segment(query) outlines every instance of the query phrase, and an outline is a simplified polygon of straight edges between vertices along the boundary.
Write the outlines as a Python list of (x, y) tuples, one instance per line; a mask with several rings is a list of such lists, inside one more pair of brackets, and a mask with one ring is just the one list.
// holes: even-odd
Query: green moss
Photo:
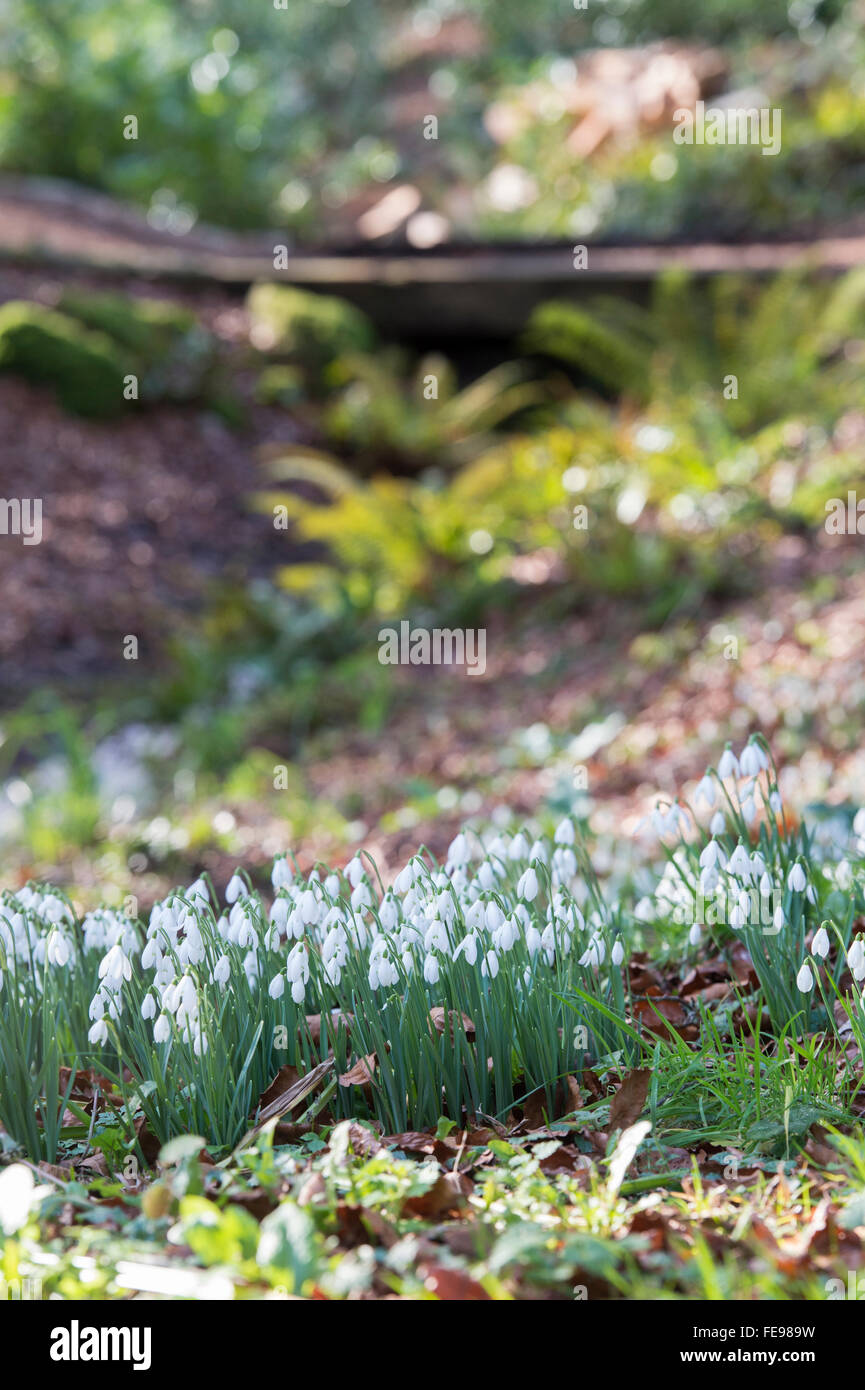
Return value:
[(376, 335), (372, 324), (362, 312), (339, 298), (311, 293), (294, 287), (261, 283), (253, 287), (247, 299), (253, 344), (295, 358), (318, 377), (336, 359), (348, 353), (368, 353), (376, 344)]
[(127, 370), (138, 375), (140, 396), (145, 400), (191, 400), (206, 394), (214, 358), (215, 345), (212, 335), (203, 329), (192, 312), (170, 301), (134, 297), (113, 293), (93, 294), (74, 289), (63, 292), (59, 308), (89, 328), (105, 334), (124, 351)]
[(74, 320), (40, 305), (21, 301), (13, 301), (0, 308), (0, 370), (9, 371), (33, 381), (52, 385), (65, 409), (84, 416), (106, 418), (118, 414), (123, 406), (123, 380), (126, 369), (116, 345), (105, 334), (92, 331)]

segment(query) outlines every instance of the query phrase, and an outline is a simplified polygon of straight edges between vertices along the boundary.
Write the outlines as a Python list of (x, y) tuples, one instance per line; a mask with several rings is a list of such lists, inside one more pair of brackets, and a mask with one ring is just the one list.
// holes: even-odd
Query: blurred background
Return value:
[[(417, 6), (385, 0), (310, 0), (252, 7), (237, 0), (3, 0), (0, 24), (0, 496), (42, 500), (42, 542), (0, 533), (0, 884), (49, 875), (86, 904), (136, 895), (142, 905), (205, 868), (222, 883), (238, 861), (260, 871), (277, 850), (343, 863), (361, 841), (388, 867), (423, 842), (440, 852), (463, 821), (513, 823), (570, 809), (585, 821), (602, 873), (631, 873), (630, 844), (657, 795), (688, 787), (728, 740), (761, 728), (785, 765), (784, 790), (830, 819), (862, 801), (865, 688), (865, 572), (856, 521), (827, 531), (826, 501), (860, 491), (865, 427), (865, 6), (861, 0), (585, 0), (444, 0)], [(415, 625), (486, 629), (487, 673), (379, 664), (378, 630), (406, 619)], [(676, 144), (675, 112), (698, 104), (781, 111), (782, 146)]]

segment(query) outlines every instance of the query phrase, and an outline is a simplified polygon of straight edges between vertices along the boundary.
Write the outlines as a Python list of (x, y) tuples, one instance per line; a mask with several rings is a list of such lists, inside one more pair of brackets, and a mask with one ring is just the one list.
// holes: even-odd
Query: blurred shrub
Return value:
[(138, 375), (141, 399), (196, 399), (206, 392), (214, 362), (215, 343), (212, 335), (200, 325), (194, 313), (172, 302), (117, 294), (65, 289), (58, 306), (66, 314), (112, 339), (124, 353), (125, 369)]
[(375, 346), (376, 334), (370, 320), (359, 310), (341, 298), (313, 293), (290, 286), (259, 283), (250, 290), (247, 300), (251, 339), (255, 346), (290, 358), (303, 365), (309, 373), (311, 384), (319, 386), (329, 365), (342, 355), (369, 351)]
[(104, 334), (90, 331), (74, 320), (38, 304), (12, 301), (0, 308), (0, 370), (9, 371), (33, 381), (52, 385), (65, 409), (84, 416), (109, 417), (121, 410), (124, 370), (114, 345)]

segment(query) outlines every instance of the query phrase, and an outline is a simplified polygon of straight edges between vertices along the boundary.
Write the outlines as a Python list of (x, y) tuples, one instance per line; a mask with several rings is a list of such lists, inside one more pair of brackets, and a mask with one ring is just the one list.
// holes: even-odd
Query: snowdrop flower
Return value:
[(326, 894), (332, 899), (339, 898), (341, 885), (338, 873), (331, 873), (325, 877), (323, 888)]
[(435, 955), (429, 954), (425, 957), (423, 971), (424, 980), (429, 984), (436, 984), (439, 979), (439, 968), (438, 961)]
[(817, 897), (816, 892), (812, 884), (808, 883), (805, 890), (806, 901), (815, 906), (817, 902)]
[(460, 955), (464, 953), (467, 964), (472, 967), (476, 964), (477, 959), (479, 938), (475, 932), (469, 932), (457, 946), (453, 953), (453, 960), (456, 961)]
[(553, 854), (552, 874), (553, 882), (557, 885), (570, 881), (577, 874), (577, 861), (572, 849), (565, 847), (559, 847)]
[(536, 926), (532, 924), (526, 928), (525, 935), (526, 946), (529, 952), (532, 956), (536, 955), (541, 948), (542, 937)]
[(624, 960), (624, 948), (620, 939), (617, 939), (613, 946), (611, 953), (611, 957), (612, 963), (616, 966), (620, 966)]
[(727, 867), (730, 873), (745, 880), (750, 882), (751, 872), (751, 861), (740, 840), (730, 857)]
[(721, 847), (713, 837), (706, 845), (700, 855), (699, 861), (701, 868), (709, 868), (717, 866), (722, 868), (726, 866), (726, 859), (723, 851)]
[(424, 936), (424, 947), (427, 952), (434, 950), (447, 951), (450, 945), (446, 928), (440, 919), (436, 918), (429, 926)]
[(493, 887), (495, 883), (495, 876), (492, 865), (488, 860), (484, 860), (479, 867), (477, 875), (478, 882), (482, 891), (490, 891)]
[(828, 956), (830, 948), (830, 938), (822, 924), (813, 937), (811, 950), (814, 955), (824, 959)]
[(465, 834), (461, 831), (452, 841), (447, 852), (447, 862), (456, 867), (461, 867), (468, 863), (470, 856), (469, 844)]
[(108, 1041), (108, 1032), (106, 1019), (103, 1017), (93, 1024), (88, 1033), (88, 1040), (93, 1046), (103, 1045)]
[(500, 926), (504, 919), (504, 914), (496, 901), (492, 900), (486, 904), (485, 921), (488, 930), (494, 931)]
[(777, 788), (774, 788), (770, 794), (769, 799), (769, 804), (771, 809), (776, 816), (781, 816), (783, 807), (781, 798)]
[(155, 1016), (157, 1008), (155, 996), (149, 991), (145, 997), (141, 1009), (141, 1017), (144, 1019), (151, 1019)]
[(730, 927), (737, 930), (748, 922), (748, 914), (738, 902), (731, 907), (729, 922)]
[(702, 932), (700, 924), (694, 922), (690, 928), (688, 936), (689, 943), (692, 947), (696, 947), (700, 945), (702, 937)]
[(606, 955), (606, 947), (603, 938), (596, 933), (591, 939), (586, 950), (579, 960), (579, 964), (584, 967), (600, 967), (604, 962)]
[(531, 862), (539, 862), (544, 864), (548, 864), (549, 856), (548, 851), (545, 843), (541, 840), (536, 840), (531, 846), (528, 857)]
[(742, 813), (746, 824), (751, 825), (756, 817), (756, 806), (753, 796), (748, 796), (742, 804)]
[(729, 742), (725, 747), (718, 764), (718, 775), (722, 780), (726, 780), (732, 776), (737, 777), (741, 774), (739, 764), (733, 752)]
[(271, 880), (274, 890), (278, 892), (282, 888), (290, 886), (293, 880), (293, 872), (285, 856), (281, 856), (275, 859), (271, 875)]
[(55, 926), (48, 936), (46, 947), (46, 959), (50, 965), (61, 967), (65, 966), (70, 958), (70, 949), (69, 942)]
[(361, 881), (354, 888), (351, 895), (351, 906), (354, 911), (359, 911), (364, 908), (372, 906), (373, 900), (369, 885), (366, 881)]
[(751, 740), (743, 750), (739, 762), (741, 775), (745, 777), (756, 777), (767, 763), (758, 746)]
[(779, 932), (787, 926), (786, 919), (784, 915), (783, 908), (779, 905), (776, 909), (773, 918), (773, 925), (776, 932)]
[(506, 953), (510, 951), (518, 938), (519, 930), (516, 922), (511, 918), (506, 918), (498, 929), (493, 934), (493, 943), (496, 949)]
[(697, 785), (695, 792), (695, 801), (703, 803), (710, 810), (714, 808), (716, 801), (716, 790), (715, 783), (708, 768), (703, 777)]
[(275, 898), (269, 913), (269, 919), (274, 926), (279, 929), (285, 928), (291, 908), (290, 899), (285, 896), (281, 895)]
[(814, 978), (808, 962), (804, 961), (796, 977), (796, 985), (800, 992), (804, 993), (808, 993), (814, 988)]
[(524, 872), (520, 878), (517, 885), (517, 895), (528, 902), (532, 902), (537, 896), (539, 889), (537, 874), (533, 867), (529, 866)]
[(774, 888), (773, 882), (768, 872), (764, 872), (760, 880), (759, 888), (761, 896), (768, 897), (772, 895)]
[(788, 875), (787, 884), (788, 888), (792, 891), (801, 892), (805, 890), (807, 883), (806, 876), (801, 864), (797, 862), (791, 868)]
[(723, 812), (719, 810), (715, 812), (710, 822), (710, 829), (713, 835), (723, 834), (726, 824)]
[(413, 882), (413, 870), (410, 862), (398, 873), (394, 881), (394, 890), (401, 895), (406, 893), (411, 889)]
[(227, 985), (231, 972), (230, 961), (227, 955), (221, 954), (214, 968), (213, 975), (214, 980), (222, 987)]
[(247, 896), (247, 890), (243, 880), (236, 872), (228, 882), (225, 892), (225, 899), (228, 904), (234, 904), (243, 896)]
[(100, 963), (98, 975), (108, 988), (114, 989), (119, 988), (124, 979), (128, 981), (132, 978), (132, 968), (131, 963), (118, 944), (112, 947)]
[(291, 991), (292, 1000), (297, 1005), (304, 1003), (305, 993), (305, 983), (303, 978), (299, 977), (292, 982)]
[(839, 889), (843, 891), (847, 891), (851, 888), (853, 880), (852, 870), (849, 863), (846, 859), (842, 859), (836, 867), (835, 878), (836, 883)]
[(107, 1009), (108, 1002), (107, 997), (100, 989), (94, 996), (89, 1007), (89, 1016), (91, 1020), (97, 1020), (103, 1016)]
[(154, 1041), (158, 1044), (162, 1043), (168, 1040), (171, 1034), (170, 1016), (164, 1012), (159, 1015), (154, 1026), (153, 1033)]
[(847, 956), (847, 962), (855, 980), (860, 983), (865, 977), (865, 947), (861, 938), (857, 937), (851, 944)]
[(359, 856), (354, 856), (345, 869), (345, 874), (351, 884), (352, 888), (356, 888), (361, 882), (364, 874), (363, 864)]
[(556, 828), (554, 836), (555, 843), (559, 845), (572, 846), (575, 842), (576, 837), (574, 826), (571, 820), (567, 818), (563, 818)]
[(388, 892), (382, 901), (379, 911), (380, 920), (383, 928), (388, 931), (394, 930), (399, 921), (399, 904), (392, 892)]
[(520, 831), (512, 840), (507, 850), (507, 857), (509, 861), (514, 862), (527, 859), (529, 855), (529, 844), (524, 834)]
[(482, 976), (487, 976), (491, 979), (495, 979), (499, 972), (499, 961), (495, 950), (490, 950), (485, 955), (482, 963), (481, 970)]

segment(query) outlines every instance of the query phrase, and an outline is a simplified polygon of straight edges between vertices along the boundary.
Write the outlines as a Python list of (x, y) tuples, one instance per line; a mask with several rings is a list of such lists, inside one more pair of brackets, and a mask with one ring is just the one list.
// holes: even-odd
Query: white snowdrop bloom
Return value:
[(755, 880), (767, 872), (767, 867), (761, 854), (756, 850), (751, 856), (751, 861), (750, 859), (752, 875)]
[(93, 1046), (103, 1045), (108, 1041), (108, 1032), (106, 1019), (103, 1017), (93, 1024), (89, 1030), (88, 1035), (88, 1040)]
[(277, 929), (281, 929), (285, 928), (291, 908), (290, 900), (284, 896), (278, 896), (274, 900), (269, 913), (269, 920)]
[(226, 986), (229, 980), (231, 972), (230, 960), (227, 955), (222, 954), (217, 961), (213, 971), (214, 980), (222, 987)]
[(748, 922), (748, 913), (738, 901), (731, 908), (729, 916), (729, 924), (732, 929), (739, 929)]
[(576, 837), (575, 829), (572, 821), (566, 817), (561, 820), (556, 828), (554, 836), (555, 843), (559, 845), (571, 846), (575, 843)]
[(579, 959), (580, 966), (584, 967), (600, 967), (604, 961), (606, 952), (603, 940), (595, 937), (591, 939), (586, 950)]
[(816, 905), (817, 899), (816, 891), (812, 884), (808, 883), (805, 890), (806, 899), (811, 905)]
[(496, 881), (492, 866), (488, 860), (484, 860), (478, 868), (477, 877), (478, 882), (482, 891), (490, 891), (493, 887)]
[(525, 860), (529, 857), (529, 844), (527, 839), (523, 832), (518, 832), (511, 841), (507, 851), (507, 857), (509, 861), (514, 862)]
[(525, 935), (526, 945), (529, 952), (532, 956), (536, 955), (541, 948), (542, 937), (536, 926), (531, 925), (526, 928)]
[(509, 845), (508, 841), (501, 835), (496, 835), (493, 839), (486, 847), (487, 856), (491, 859), (504, 859), (507, 857)]
[(726, 780), (731, 777), (738, 777), (740, 774), (739, 764), (732, 750), (730, 744), (727, 744), (721, 756), (718, 766), (718, 775), (722, 780)]
[(424, 980), (429, 984), (436, 984), (439, 979), (439, 967), (437, 959), (434, 955), (430, 954), (425, 957), (423, 971)]
[(779, 932), (783, 930), (787, 925), (783, 910), (783, 908), (779, 905), (776, 909), (773, 918), (773, 925), (776, 931)]
[(144, 1019), (151, 1019), (155, 1016), (157, 1009), (156, 998), (150, 991), (145, 996), (141, 1008), (141, 1017)]
[(774, 890), (774, 886), (773, 881), (768, 872), (764, 872), (760, 880), (759, 888), (761, 896), (766, 897), (770, 897)]
[(529, 866), (523, 873), (520, 878), (517, 885), (517, 895), (531, 903), (537, 896), (539, 889), (537, 874), (533, 867)]
[(160, 947), (158, 939), (154, 936), (146, 942), (141, 955), (141, 964), (144, 970), (148, 970), (157, 965), (162, 957), (162, 953)]
[(291, 885), (293, 878), (293, 872), (285, 855), (275, 858), (271, 874), (271, 882), (274, 890), (278, 892), (282, 888), (286, 888)]
[(235, 904), (239, 898), (247, 895), (247, 888), (242, 878), (236, 872), (230, 879), (226, 887), (225, 894), (225, 901), (229, 904)]
[(123, 980), (130, 980), (132, 976), (132, 966), (119, 945), (114, 945), (103, 958), (99, 965), (98, 974), (99, 978), (104, 981), (108, 988), (116, 989), (121, 985)]
[(464, 832), (459, 832), (449, 845), (447, 853), (447, 861), (455, 867), (464, 866), (470, 860), (470, 852), (468, 840)]
[(399, 921), (399, 905), (397, 900), (391, 892), (388, 892), (380, 904), (379, 915), (382, 926), (385, 930), (390, 931), (396, 927)]
[(697, 785), (695, 793), (695, 801), (702, 803), (709, 809), (713, 809), (716, 802), (716, 790), (714, 781), (708, 770)]
[(373, 900), (369, 885), (362, 881), (353, 890), (351, 896), (351, 906), (354, 911), (360, 911), (373, 905)]
[(830, 949), (830, 937), (825, 929), (822, 925), (815, 934), (812, 943), (812, 954), (824, 959), (828, 956)]
[(444, 925), (439, 919), (435, 919), (426, 930), (424, 937), (424, 946), (426, 951), (430, 952), (435, 949), (442, 951), (448, 951), (450, 945), (447, 931)]
[(654, 920), (656, 915), (656, 906), (651, 897), (643, 896), (637, 902), (634, 909), (634, 916), (638, 921), (649, 922)]
[(577, 874), (577, 861), (572, 849), (564, 847), (554, 851), (552, 865), (553, 871), (552, 878), (557, 885), (568, 882)]
[(662, 809), (658, 807), (652, 813), (650, 818), (652, 827), (659, 838), (663, 838), (668, 833), (669, 827), (666, 813)]
[(471, 968), (475, 965), (477, 960), (479, 939), (475, 932), (469, 932), (456, 947), (453, 953), (453, 958), (454, 962), (463, 953), (467, 963)]
[(762, 763), (757, 746), (753, 742), (749, 742), (742, 751), (739, 761), (741, 775), (745, 777), (756, 777), (762, 769)]
[(397, 983), (399, 976), (395, 962), (388, 956), (383, 956), (379, 964), (379, 980), (382, 986), (388, 988), (393, 986)]
[(839, 889), (843, 891), (847, 891), (852, 887), (853, 879), (852, 869), (849, 863), (846, 859), (842, 859), (836, 866), (835, 875), (835, 881)]
[(545, 841), (539, 839), (534, 841), (530, 848), (528, 857), (531, 862), (538, 862), (544, 864), (549, 863), (549, 853)]
[(230, 939), (230, 925), (228, 919), (225, 915), (221, 915), (217, 920), (216, 925), (216, 929), (217, 933), (221, 939), (226, 940)]
[(300, 910), (300, 914), (304, 925), (312, 925), (318, 922), (319, 918), (319, 903), (313, 890), (308, 888), (302, 893), (299, 906)]
[(410, 864), (407, 864), (396, 876), (394, 882), (394, 889), (400, 895), (408, 893), (412, 886), (413, 882), (413, 872)]
[(302, 939), (304, 932), (304, 925), (301, 912), (299, 906), (293, 906), (286, 921), (286, 935), (296, 940)]
[(47, 937), (46, 952), (46, 959), (51, 966), (64, 967), (68, 962), (71, 954), (69, 942), (55, 926)]
[(191, 976), (185, 974), (179, 982), (177, 992), (177, 1003), (174, 1013), (178, 1027), (182, 1027), (187, 1023), (193, 1022), (198, 1017), (198, 999), (195, 983)]
[(171, 1034), (170, 1017), (168, 1013), (161, 1012), (154, 1025), (153, 1033), (154, 1041), (158, 1044), (162, 1043), (168, 1040)]
[(510, 951), (518, 938), (519, 932), (517, 924), (510, 918), (505, 918), (501, 925), (493, 934), (493, 943), (496, 949), (506, 953)]
[(203, 1056), (208, 1050), (209, 1045), (206, 1035), (202, 1034), (200, 1026), (194, 1031), (192, 1042), (193, 1051), (196, 1056)]
[(861, 982), (865, 976), (865, 947), (861, 938), (857, 937), (851, 944), (847, 956), (848, 965), (856, 981)]
[(796, 862), (791, 868), (788, 874), (787, 883), (788, 888), (792, 891), (800, 892), (804, 891), (807, 885), (807, 881), (805, 873), (800, 863)]
[(352, 887), (355, 888), (361, 883), (364, 873), (363, 865), (359, 856), (354, 856), (346, 867), (344, 873)]
[(488, 930), (493, 931), (499, 927), (504, 919), (504, 914), (496, 901), (492, 900), (487, 903), (484, 917), (486, 926)]
[(99, 1019), (107, 1012), (108, 998), (100, 988), (91, 1001), (89, 1008), (89, 1018), (94, 1021)]
[(696, 947), (700, 945), (702, 938), (702, 932), (700, 924), (695, 922), (690, 926), (688, 937), (689, 943), (692, 947)]
[(331, 873), (325, 877), (323, 887), (326, 894), (332, 899), (338, 898), (340, 894), (341, 884), (339, 875), (336, 873)]
[(751, 864), (750, 857), (740, 842), (739, 842), (730, 856), (727, 867), (730, 873), (746, 881), (750, 881), (751, 875)]
[(710, 821), (710, 829), (713, 835), (717, 835), (724, 832), (726, 824), (724, 815), (722, 811), (717, 810)]
[(515, 923), (524, 930), (530, 926), (532, 921), (531, 915), (528, 909), (524, 903), (517, 903), (513, 910), (513, 918)]
[(756, 805), (753, 797), (748, 796), (742, 804), (742, 815), (747, 825), (751, 825), (756, 817)]
[(796, 985), (800, 992), (804, 993), (808, 993), (814, 988), (814, 978), (808, 962), (804, 961), (796, 977)]
[(436, 913), (447, 925), (452, 925), (457, 915), (457, 908), (453, 897), (450, 892), (441, 891), (437, 894), (435, 900), (434, 905)]
[(301, 943), (292, 948), (287, 958), (286, 965), (286, 974), (288, 979), (292, 981), (302, 978), (305, 984), (309, 978), (309, 962), (306, 950)]
[(700, 888), (704, 895), (711, 894), (714, 892), (720, 881), (720, 876), (717, 869), (713, 867), (702, 871), (700, 877)]
[(499, 961), (495, 950), (489, 950), (485, 955), (482, 962), (481, 969), (482, 976), (487, 976), (491, 979), (495, 979), (499, 972)]
[(624, 947), (621, 940), (617, 939), (614, 944), (611, 953), (611, 960), (614, 965), (618, 967), (623, 963), (625, 956)]
[(187, 889), (185, 895), (190, 902), (196, 902), (206, 907), (209, 901), (208, 889), (205, 880), (199, 876)]
[(342, 965), (340, 961), (336, 956), (324, 963), (324, 971), (327, 978), (334, 987), (338, 987), (341, 981)]
[(771, 809), (776, 816), (780, 816), (782, 813), (783, 806), (781, 797), (777, 789), (773, 789), (769, 797), (769, 804)]
[(699, 861), (701, 868), (710, 868), (717, 865), (724, 867), (724, 859), (723, 852), (715, 839), (711, 838), (700, 854)]
[(291, 987), (291, 995), (293, 1002), (297, 1005), (304, 1003), (305, 993), (305, 982), (301, 977), (293, 981)]

